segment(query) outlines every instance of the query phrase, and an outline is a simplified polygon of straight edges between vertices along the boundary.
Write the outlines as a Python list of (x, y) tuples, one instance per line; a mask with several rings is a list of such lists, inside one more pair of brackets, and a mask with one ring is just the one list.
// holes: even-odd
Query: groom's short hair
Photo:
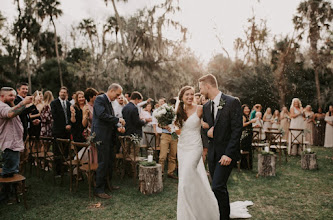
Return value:
[(206, 74), (208, 75), (202, 76), (199, 80), (199, 82), (206, 83), (206, 84), (210, 84), (212, 87), (217, 88), (218, 86), (218, 84), (215, 76), (211, 74)]
[(135, 92), (132, 92), (130, 98), (131, 96), (131, 100), (137, 100), (135, 99), (142, 100), (143, 98), (143, 97), (141, 93), (137, 91), (133, 91)]

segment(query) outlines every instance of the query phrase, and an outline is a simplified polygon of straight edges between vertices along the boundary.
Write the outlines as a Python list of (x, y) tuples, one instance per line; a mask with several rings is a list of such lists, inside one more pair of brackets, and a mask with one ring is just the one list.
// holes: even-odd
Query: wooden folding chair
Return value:
[(272, 149), (276, 150), (279, 154), (279, 159), (281, 164), (281, 162), (282, 151), (284, 151), (286, 161), (287, 163), (287, 146), (283, 145), (282, 142), (282, 132), (274, 131), (267, 131), (265, 132), (268, 143), (269, 148)]
[(28, 162), (30, 165), (30, 175), (32, 175), (32, 169), (34, 165), (36, 168), (36, 173), (38, 177), (40, 176), (41, 164), (41, 160), (38, 156), (41, 152), (41, 144), (39, 138), (38, 138), (34, 136), (29, 136), (28, 138), (29, 154), (28, 158)]
[[(64, 174), (64, 169), (67, 168), (69, 169), (70, 181), (70, 192), (72, 192), (72, 186), (73, 172), (73, 168), (71, 156), (71, 140), (69, 139), (65, 139), (57, 138), (56, 141), (57, 143), (55, 148), (57, 148), (60, 154), (59, 155), (53, 151), (54, 155), (54, 162), (53, 166), (54, 174), (54, 178), (56, 175), (56, 168), (55, 163), (59, 160), (60, 160), (61, 168), (61, 184), (63, 184)], [(54, 181), (55, 183), (55, 178)]]
[(159, 158), (158, 151), (160, 151), (160, 147), (158, 146), (156, 134), (153, 132), (144, 132), (145, 137), (147, 141), (147, 146), (148, 150), (149, 148), (153, 149), (154, 153), (154, 160), (157, 161), (158, 161)]
[[(303, 149), (305, 145), (304, 144), (304, 129), (289, 128), (289, 132), (290, 146), (290, 150), (291, 152), (294, 145), (297, 147), (296, 149), (297, 153), (295, 154), (298, 154), (298, 148), (300, 148), (302, 152), (303, 151), (305, 150)], [(299, 140), (300, 139), (302, 140)]]
[[(81, 165), (89, 163), (88, 158), (84, 158), (84, 157), (86, 154), (90, 145), (89, 143), (76, 142), (72, 142), (72, 147), (73, 153), (70, 154), (70, 159), (72, 160), (71, 165), (72, 163), (72, 166), (77, 168), (76, 181), (76, 190), (74, 191), (77, 191), (80, 174), (80, 169), (79, 169)], [(84, 150), (80, 156), (79, 153), (82, 148)]]
[[(55, 138), (51, 137), (40, 136), (41, 149), (42, 149), (40, 153), (38, 154), (38, 158), (41, 160), (42, 164), (41, 163), (41, 168), (44, 174), (45, 174), (45, 172), (50, 170), (52, 165), (51, 165), (53, 161), (54, 158), (53, 157), (52, 146), (53, 148), (54, 139)], [(43, 179), (45, 175), (42, 175), (42, 179)]]
[[(89, 188), (89, 198), (91, 198), (92, 190), (91, 191), (92, 185), (95, 185), (95, 182), (94, 177), (98, 167), (98, 163), (91, 158), (93, 158), (91, 148), (90, 150), (89, 144), (87, 148), (88, 156), (88, 162), (80, 166), (79, 168), (81, 172), (86, 174), (87, 176)], [(93, 145), (93, 143), (90, 144)]]
[(136, 156), (137, 155), (137, 151), (135, 145), (131, 140), (130, 136), (119, 136), (119, 138), (121, 145), (121, 151), (123, 155), (123, 161), (125, 162), (129, 162), (131, 166), (133, 174), (133, 179), (134, 183), (136, 183), (137, 171), (137, 167), (138, 163), (144, 159), (144, 158)]

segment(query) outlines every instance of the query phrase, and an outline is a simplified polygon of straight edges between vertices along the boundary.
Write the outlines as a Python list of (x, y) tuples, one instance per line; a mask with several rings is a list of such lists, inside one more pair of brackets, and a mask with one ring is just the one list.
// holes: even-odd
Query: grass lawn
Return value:
[[(113, 193), (112, 200), (88, 199), (88, 187), (86, 182), (80, 182), (79, 192), (70, 193), (66, 183), (62, 186), (54, 186), (51, 176), (47, 176), (44, 181), (36, 177), (28, 175), (27, 182), (29, 189), (27, 196), (29, 209), (25, 210), (23, 204), (0, 205), (0, 218), (5, 220), (12, 219), (155, 219), (176, 219), (177, 195), (177, 180), (165, 179), (164, 184), (164, 191), (160, 194), (148, 196), (142, 195), (134, 184), (131, 178), (120, 180), (115, 179), (114, 184), (121, 186), (120, 190)], [(235, 168), (230, 177), (228, 184), (231, 202), (241, 200), (250, 200), (254, 202), (254, 206), (248, 208), (254, 219), (333, 219), (333, 163), (330, 158), (333, 154), (333, 149), (316, 148), (319, 170), (315, 171), (305, 171), (300, 168), (300, 157), (289, 157), (287, 163), (277, 164), (277, 176), (268, 178), (256, 177), (257, 170), (255, 158), (254, 170), (238, 172)]]

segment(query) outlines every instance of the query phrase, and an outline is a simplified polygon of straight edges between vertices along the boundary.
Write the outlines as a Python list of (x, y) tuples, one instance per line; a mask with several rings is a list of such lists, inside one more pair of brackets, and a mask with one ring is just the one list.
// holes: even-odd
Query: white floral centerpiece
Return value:
[(173, 107), (166, 104), (165, 104), (161, 106), (155, 111), (154, 111), (153, 115), (157, 120), (159, 125), (163, 127), (168, 126), (171, 128), (171, 134), (173, 139), (177, 139), (178, 137), (178, 136), (175, 131), (175, 127), (173, 123), (174, 123), (176, 116), (175, 111)]

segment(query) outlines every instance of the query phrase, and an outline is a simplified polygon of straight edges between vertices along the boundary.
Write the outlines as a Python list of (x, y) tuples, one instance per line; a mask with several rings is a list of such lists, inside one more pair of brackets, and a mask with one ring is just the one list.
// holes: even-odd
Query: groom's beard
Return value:
[(11, 107), (14, 107), (14, 105), (15, 107), (14, 102), (7, 101), (3, 102), (5, 103)]

